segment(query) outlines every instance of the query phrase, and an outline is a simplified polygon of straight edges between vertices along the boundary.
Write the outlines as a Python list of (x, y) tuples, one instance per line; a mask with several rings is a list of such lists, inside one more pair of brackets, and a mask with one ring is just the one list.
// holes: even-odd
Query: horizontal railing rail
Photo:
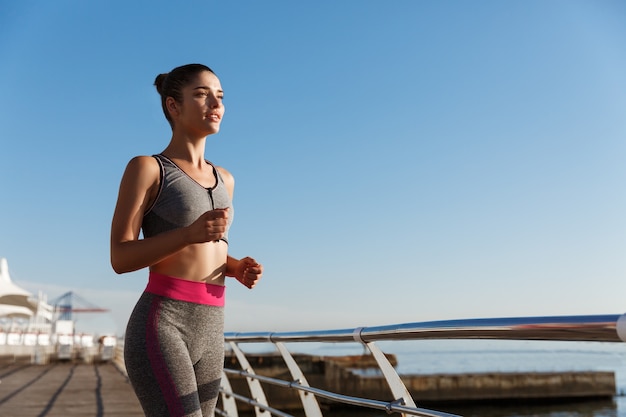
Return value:
[[(438, 339), (490, 339), (513, 340), (576, 341), (618, 342), (626, 341), (626, 315), (588, 315), (583, 316), (527, 317), (449, 320), (332, 330), (285, 332), (269, 332), (225, 333), (225, 339), (235, 354), (241, 369), (225, 368), (222, 379), (220, 415), (238, 416), (237, 401), (253, 406), (256, 417), (272, 415), (287, 416), (285, 413), (269, 406), (261, 382), (297, 391), (302, 403), (302, 407), (307, 417), (319, 417), (323, 415), (316, 398), (323, 398), (342, 404), (399, 413), (406, 417), (410, 415), (435, 417), (454, 416), (447, 413), (417, 407), (411, 395), (384, 353), (379, 349), (375, 342)], [(374, 358), (394, 397), (393, 402), (349, 396), (310, 386), (299, 367), (283, 343), (318, 342), (322, 343), (357, 342), (366, 347)], [(252, 368), (239, 344), (247, 343), (271, 343), (280, 352), (294, 380), (285, 380), (259, 375)], [(232, 391), (228, 375), (246, 378), (251, 398)]]
[(225, 333), (226, 341), (247, 342), (348, 342), (357, 340), (367, 342), (394, 340), (449, 339), (483, 339), (487, 338), (515, 340), (587, 341), (619, 342), (624, 340), (618, 334), (618, 320), (623, 328), (622, 334), (626, 335), (626, 315), (592, 315), (583, 316), (529, 317), (485, 319), (471, 319), (421, 322), (337, 330), (330, 330), (295, 332), (255, 332), (243, 333), (229, 332)]

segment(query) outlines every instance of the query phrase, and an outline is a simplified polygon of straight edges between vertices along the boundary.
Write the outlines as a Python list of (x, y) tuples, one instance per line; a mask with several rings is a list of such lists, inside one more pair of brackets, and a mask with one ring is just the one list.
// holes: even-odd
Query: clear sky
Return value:
[(266, 266), (263, 281), (251, 292), (233, 280), (227, 285), (227, 331), (273, 331), (344, 328), (456, 318), (555, 315), (616, 314), (626, 312), (626, 4), (622, 1), (534, 0), (512, 1), (239, 1), (0, 1), (0, 257), (7, 258), (12, 280), (34, 293), (41, 289), (51, 300), (69, 290), (112, 313), (107, 316), (118, 334), (147, 281), (147, 270), (117, 276), (109, 264), (109, 229), (119, 183), (127, 161), (135, 155), (159, 153), (167, 145), (171, 133), (152, 83), (157, 74), (190, 62), (206, 63), (218, 73), (225, 91), (226, 114), (219, 134), (208, 138), (206, 158), (230, 170), (236, 178), (234, 224), (230, 234), (232, 256), (253, 256)]

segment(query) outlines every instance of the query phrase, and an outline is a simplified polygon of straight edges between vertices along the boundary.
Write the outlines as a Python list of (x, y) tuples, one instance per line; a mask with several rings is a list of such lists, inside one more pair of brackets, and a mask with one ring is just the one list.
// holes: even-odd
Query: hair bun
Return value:
[(154, 84), (159, 94), (162, 95), (163, 93), (163, 86), (167, 77), (170, 73), (162, 73), (164, 74), (159, 74), (155, 79)]

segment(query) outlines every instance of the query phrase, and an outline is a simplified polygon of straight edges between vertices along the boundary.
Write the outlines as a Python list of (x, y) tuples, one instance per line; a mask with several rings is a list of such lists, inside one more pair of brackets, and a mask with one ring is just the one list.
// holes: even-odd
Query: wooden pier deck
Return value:
[(0, 416), (5, 417), (144, 417), (143, 412), (128, 380), (113, 363), (83, 363), (57, 362), (44, 365), (17, 363), (0, 363)]

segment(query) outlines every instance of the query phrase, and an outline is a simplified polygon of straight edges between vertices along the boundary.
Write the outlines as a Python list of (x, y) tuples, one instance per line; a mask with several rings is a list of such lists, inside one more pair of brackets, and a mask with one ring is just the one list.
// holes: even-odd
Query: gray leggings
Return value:
[(138, 301), (130, 317), (125, 335), (124, 350), (125, 364), (130, 381), (147, 417), (213, 417), (217, 400), (224, 361), (224, 349), (223, 330), (224, 316), (223, 307), (200, 304), (176, 300), (144, 292)]

